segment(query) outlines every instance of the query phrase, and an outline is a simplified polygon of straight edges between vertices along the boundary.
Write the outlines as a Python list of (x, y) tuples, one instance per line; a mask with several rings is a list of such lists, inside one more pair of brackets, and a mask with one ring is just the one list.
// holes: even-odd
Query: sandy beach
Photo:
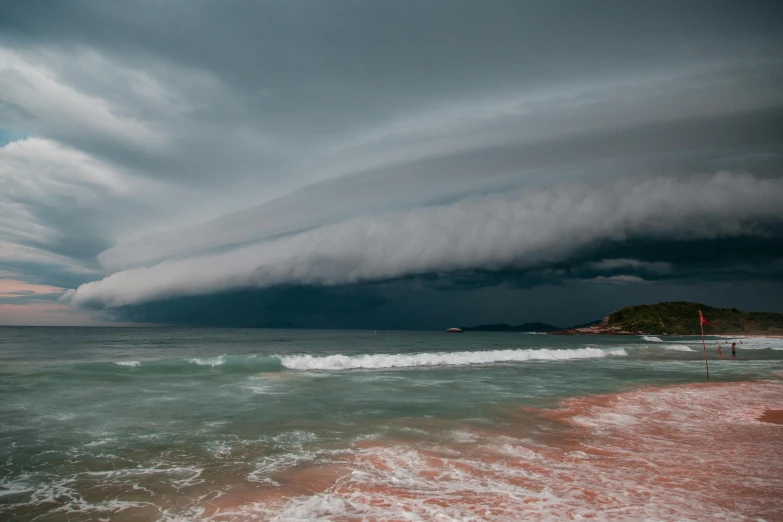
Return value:
[(462, 439), (425, 444), (402, 440), (378, 440), (355, 444), (335, 464), (303, 467), (272, 477), (278, 484), (263, 495), (252, 498), (225, 497), (207, 509), (214, 520), (230, 520), (240, 516), (287, 520), (307, 516), (327, 516), (331, 520), (540, 520), (563, 519), (632, 520), (783, 520), (783, 425), (783, 381), (768, 381), (649, 387), (626, 393), (567, 399), (555, 410), (526, 408), (510, 413), (508, 428), (479, 430), (467, 426), (457, 429)]

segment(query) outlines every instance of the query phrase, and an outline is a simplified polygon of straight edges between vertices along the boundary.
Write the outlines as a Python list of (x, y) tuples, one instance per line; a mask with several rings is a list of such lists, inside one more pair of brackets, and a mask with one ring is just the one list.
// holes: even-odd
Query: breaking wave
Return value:
[(136, 367), (137, 367), (141, 366), (141, 362), (136, 360), (131, 360), (129, 361), (116, 361), (115, 364), (119, 366)]
[(191, 358), (187, 359), (187, 362), (201, 366), (207, 366), (214, 367), (223, 365), (226, 361), (226, 355), (221, 355), (219, 356), (203, 358)]
[(145, 373), (176, 374), (192, 374), (221, 372), (222, 373), (245, 373), (274, 372), (283, 370), (279, 358), (269, 355), (224, 355), (199, 357), (167, 359), (123, 360), (106, 363), (89, 363), (81, 365), (85, 370), (104, 371), (117, 371), (126, 372), (131, 369)]
[(664, 342), (663, 340), (658, 337), (654, 336), (642, 336), (643, 340), (650, 342)]
[(688, 346), (684, 345), (665, 345), (664, 348), (668, 350), (674, 351), (693, 352), (694, 350)]
[(619, 356), (628, 356), (627, 352), (623, 349), (606, 350), (588, 347), (575, 349), (529, 349), (427, 353), (409, 354), (373, 354), (352, 356), (334, 355), (317, 357), (310, 355), (296, 355), (279, 357), (283, 367), (296, 370), (331, 370), (399, 368), (433, 366), (456, 366), (486, 364), (504, 362), (513, 362), (602, 358), (610, 355)]

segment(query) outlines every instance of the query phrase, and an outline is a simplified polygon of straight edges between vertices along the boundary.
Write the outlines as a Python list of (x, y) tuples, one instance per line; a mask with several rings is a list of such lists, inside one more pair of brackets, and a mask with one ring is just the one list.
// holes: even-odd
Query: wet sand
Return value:
[[(779, 426), (783, 412), (783, 384), (779, 381), (703, 384), (648, 388), (620, 394), (567, 399), (557, 409), (519, 409), (493, 427), (464, 426), (439, 442), (409, 439), (364, 441), (353, 444), (331, 462), (294, 468), (278, 474), (266, 492), (242, 499), (230, 495), (205, 508), (213, 520), (259, 519), (266, 520), (490, 520), (498, 521), (567, 519), (658, 520), (783, 520), (783, 426)], [(410, 422), (420, 428), (428, 423)]]
[(775, 410), (767, 409), (762, 415), (759, 419), (763, 422), (766, 422), (774, 424), (783, 424), (783, 410)]

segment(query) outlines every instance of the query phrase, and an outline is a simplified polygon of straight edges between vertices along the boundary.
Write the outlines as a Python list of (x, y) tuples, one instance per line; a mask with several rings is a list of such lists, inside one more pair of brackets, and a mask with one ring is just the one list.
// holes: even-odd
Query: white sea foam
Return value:
[(643, 340), (650, 342), (664, 342), (663, 340), (658, 337), (654, 336), (642, 336)]
[(131, 367), (137, 367), (141, 366), (141, 362), (136, 360), (132, 360), (130, 361), (115, 361), (115, 364), (120, 366)]
[[(88, 513), (93, 515), (90, 519), (103, 520), (108, 520), (109, 517), (101, 518), (95, 515), (102, 513), (113, 514), (135, 507), (142, 508), (154, 505), (150, 502), (138, 501), (126, 501), (114, 499), (94, 503), (88, 502), (74, 486), (77, 476), (64, 477), (60, 479), (44, 483), (38, 483), (36, 475), (23, 474), (15, 478), (13, 482), (0, 481), (0, 496), (26, 495), (15, 501), (8, 499), (8, 505), (16, 509), (32, 507), (38, 508), (43, 505), (55, 505), (48, 514), (63, 514), (67, 518), (69, 512), (83, 516)], [(0, 510), (1, 514), (9, 511)]]
[(285, 432), (271, 438), (274, 442), (275, 447), (288, 448), (297, 448), (301, 449), (306, 443), (310, 443), (318, 440), (318, 436), (314, 433), (301, 430), (293, 430), (295, 431)]
[(283, 470), (294, 468), (303, 464), (312, 462), (316, 460), (318, 456), (316, 452), (310, 452), (298, 451), (296, 452), (286, 453), (261, 457), (255, 464), (255, 469), (246, 476), (248, 480), (254, 482), (265, 482), (269, 481), (271, 476)]
[[(461, 520), (506, 522), (510, 520), (684, 520), (719, 519), (723, 520), (776, 519), (780, 486), (778, 460), (768, 458), (770, 437), (777, 441), (776, 433), (756, 420), (766, 405), (780, 404), (780, 384), (770, 384), (761, 389), (741, 384), (715, 388), (676, 387), (659, 390), (647, 389), (616, 396), (612, 402), (576, 399), (565, 421), (591, 430), (592, 436), (578, 451), (545, 445), (536, 440), (454, 431), (457, 441), (472, 439), (469, 448), (452, 447), (450, 452), (435, 450), (428, 445), (393, 442), (354, 448), (342, 461), (351, 470), (330, 487), (287, 498), (274, 495), (240, 508), (241, 519), (296, 520)], [(718, 455), (726, 468), (737, 474), (757, 477), (742, 502), (727, 503), (713, 493), (725, 482), (725, 474), (699, 464)], [(300, 464), (293, 455), (260, 464), (259, 479), (277, 471), (279, 461), (288, 469)], [(738, 438), (739, 452), (726, 454), (715, 448), (727, 431), (751, 436)], [(640, 454), (644, 459), (644, 472), (638, 470)], [(726, 400), (739, 402), (726, 410)]]
[(245, 386), (245, 388), (251, 391), (256, 394), (275, 395), (281, 394), (283, 392), (277, 391), (276, 387), (266, 384), (260, 385), (253, 385)]
[(449, 434), (450, 439), (454, 442), (459, 443), (473, 443), (479, 440), (477, 436), (466, 430), (463, 429), (459, 430), (452, 430)]
[[(0, 482), (0, 497), (14, 495), (18, 495), (35, 491), (35, 488), (30, 486), (24, 480), (19, 480), (15, 482), (8, 478), (3, 478)], [(27, 478), (29, 475), (22, 475), (21, 478)]]
[(331, 370), (395, 368), (433, 366), (455, 366), (511, 362), (583, 359), (599, 358), (611, 355), (620, 356), (628, 355), (624, 349), (605, 350), (587, 347), (575, 349), (527, 349), (480, 351), (422, 353), (414, 354), (373, 354), (352, 356), (336, 355), (317, 357), (310, 355), (279, 356), (283, 367), (296, 370)]
[(209, 366), (214, 367), (222, 365), (225, 363), (226, 357), (224, 354), (219, 356), (206, 358), (191, 358), (187, 359), (187, 362), (195, 364), (202, 366)]
[(84, 473), (89, 476), (99, 477), (103, 480), (108, 482), (142, 476), (155, 476), (164, 477), (159, 480), (167, 482), (178, 489), (190, 486), (204, 482), (201, 476), (203, 469), (198, 467), (190, 466), (171, 466), (157, 465), (153, 467), (122, 468), (105, 471), (88, 471)]
[(99, 439), (85, 444), (84, 446), (87, 447), (97, 446), (112, 442), (117, 439), (111, 437), (107, 437), (105, 438)]
[(693, 352), (694, 350), (688, 346), (684, 345), (666, 345), (663, 347), (667, 350), (676, 351), (690, 352)]

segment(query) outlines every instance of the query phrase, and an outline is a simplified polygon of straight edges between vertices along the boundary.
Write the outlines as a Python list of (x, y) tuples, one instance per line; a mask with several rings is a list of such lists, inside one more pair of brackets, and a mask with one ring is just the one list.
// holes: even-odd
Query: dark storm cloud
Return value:
[(333, 286), (395, 279), (408, 275), (481, 269), (528, 268), (547, 263), (563, 263), (574, 255), (597, 244), (648, 236), (658, 240), (668, 238), (681, 242), (742, 236), (767, 237), (780, 228), (783, 178), (762, 179), (752, 176), (721, 173), (711, 176), (633, 178), (619, 182), (592, 184), (575, 183), (464, 199), (450, 204), (357, 218), (225, 252), (168, 260), (152, 266), (120, 271), (100, 281), (87, 283), (65, 297), (74, 304), (100, 303), (111, 308), (174, 296), (195, 295), (245, 287), (269, 287), (284, 284), (324, 285)]
[[(525, 184), (616, 175), (619, 171), (628, 176), (648, 175), (651, 170), (670, 172), (699, 172), (724, 169), (739, 162), (746, 170), (773, 175), (779, 174), (783, 152), (783, 107), (728, 116), (701, 118), (606, 132), (596, 131), (550, 141), (489, 147), (481, 150), (461, 151), (425, 162), (419, 161), (343, 177), (331, 182), (314, 184), (265, 204), (221, 217), (209, 223), (201, 223), (188, 230), (177, 230), (119, 245), (101, 254), (100, 259), (107, 268), (116, 269), (164, 259), (169, 256), (209, 249), (304, 230), (313, 226), (368, 213), (393, 210), (401, 206), (448, 203), (469, 195), (479, 189), (484, 192), (513, 189)], [(760, 146), (775, 153), (755, 156), (745, 152)]]
[[(287, 286), (169, 299), (110, 309), (109, 314), (117, 320), (156, 323), (232, 327), (395, 328), (430, 328), (498, 322), (521, 323), (541, 320), (561, 326), (602, 318), (604, 314), (628, 305), (671, 299), (697, 299), (717, 305), (738, 306), (752, 310), (780, 309), (779, 291), (783, 290), (783, 236), (772, 238), (754, 238), (740, 237), (681, 242), (644, 238), (593, 245), (560, 263), (497, 271), (473, 270), (459, 272), (418, 274), (380, 283), (333, 287)], [(559, 297), (544, 299), (542, 291)]]
[(108, 311), (109, 316), (121, 320), (139, 322), (173, 324), (198, 326), (237, 327), (256, 327), (283, 326), (304, 327), (323, 326), (323, 319), (345, 317), (344, 326), (351, 323), (351, 316), (367, 314), (389, 303), (382, 290), (371, 286), (351, 287), (333, 287), (287, 286), (262, 290), (244, 290), (181, 298), (167, 299), (136, 306), (122, 307)]
[[(720, 306), (762, 311), (780, 309), (779, 297), (783, 284), (779, 281), (712, 281), (698, 284), (664, 281), (641, 283), (626, 280), (608, 282), (565, 280), (553, 285), (540, 279), (535, 286), (522, 288), (503, 284), (460, 289), (450, 292), (404, 281), (387, 283), (380, 287), (369, 285), (349, 288), (295, 287), (241, 291), (165, 300), (106, 310), (107, 316), (117, 320), (192, 326), (399, 329), (444, 329), (450, 327), (503, 322), (511, 324), (539, 321), (563, 327), (602, 318), (607, 314), (625, 306), (672, 300), (692, 300)], [(277, 307), (273, 303), (299, 300), (303, 296), (310, 301), (303, 307)]]
[[(780, 5), (755, 1), (751, 6), (741, 2), (657, 2), (653, 5), (613, 1), (590, 5), (579, 2), (536, 2), (498, 1), (483, 9), (468, 1), (434, 1), (413, 5), (401, 3), (368, 4), (357, 0), (317, 3), (300, 1), (282, 2), (128, 2), (108, 4), (99, 0), (63, 3), (53, 0), (41, 2), (10, 1), (3, 4), (4, 31), (27, 43), (80, 43), (129, 52), (160, 54), (200, 68), (215, 70), (253, 87), (263, 82), (286, 87), (299, 81), (298, 88), (306, 90), (314, 77), (341, 77), (349, 84), (410, 90), (412, 98), (424, 88), (456, 87), (473, 90), (478, 82), (493, 83), (499, 70), (510, 80), (524, 75), (530, 81), (552, 74), (599, 73), (635, 65), (646, 58), (657, 61), (669, 54), (671, 61), (730, 50), (741, 56), (751, 44), (770, 52), (775, 51), (773, 34), (782, 27)], [(426, 80), (438, 76), (442, 81), (433, 85)]]
[(421, 3), (200, 1), (106, 3), (97, 1), (4, 1), (0, 7), (0, 199), (0, 267), (26, 279), (79, 288), (68, 295), (72, 303), (144, 313), (147, 304), (159, 310), (187, 309), (190, 298), (206, 311), (211, 296), (242, 295), (229, 301), (279, 316), (306, 309), (303, 291), (322, 306), (318, 325), (341, 324), (339, 317), (360, 317), (346, 302), (396, 314), (395, 324), (406, 324), (403, 287), (432, 304), (454, 292), (477, 302), (494, 292), (534, 292), (543, 285), (578, 294), (583, 285), (621, 286), (638, 280), (667, 282), (779, 279), (783, 148), (783, 10), (774, 2), (491, 2), (434, 1)]

